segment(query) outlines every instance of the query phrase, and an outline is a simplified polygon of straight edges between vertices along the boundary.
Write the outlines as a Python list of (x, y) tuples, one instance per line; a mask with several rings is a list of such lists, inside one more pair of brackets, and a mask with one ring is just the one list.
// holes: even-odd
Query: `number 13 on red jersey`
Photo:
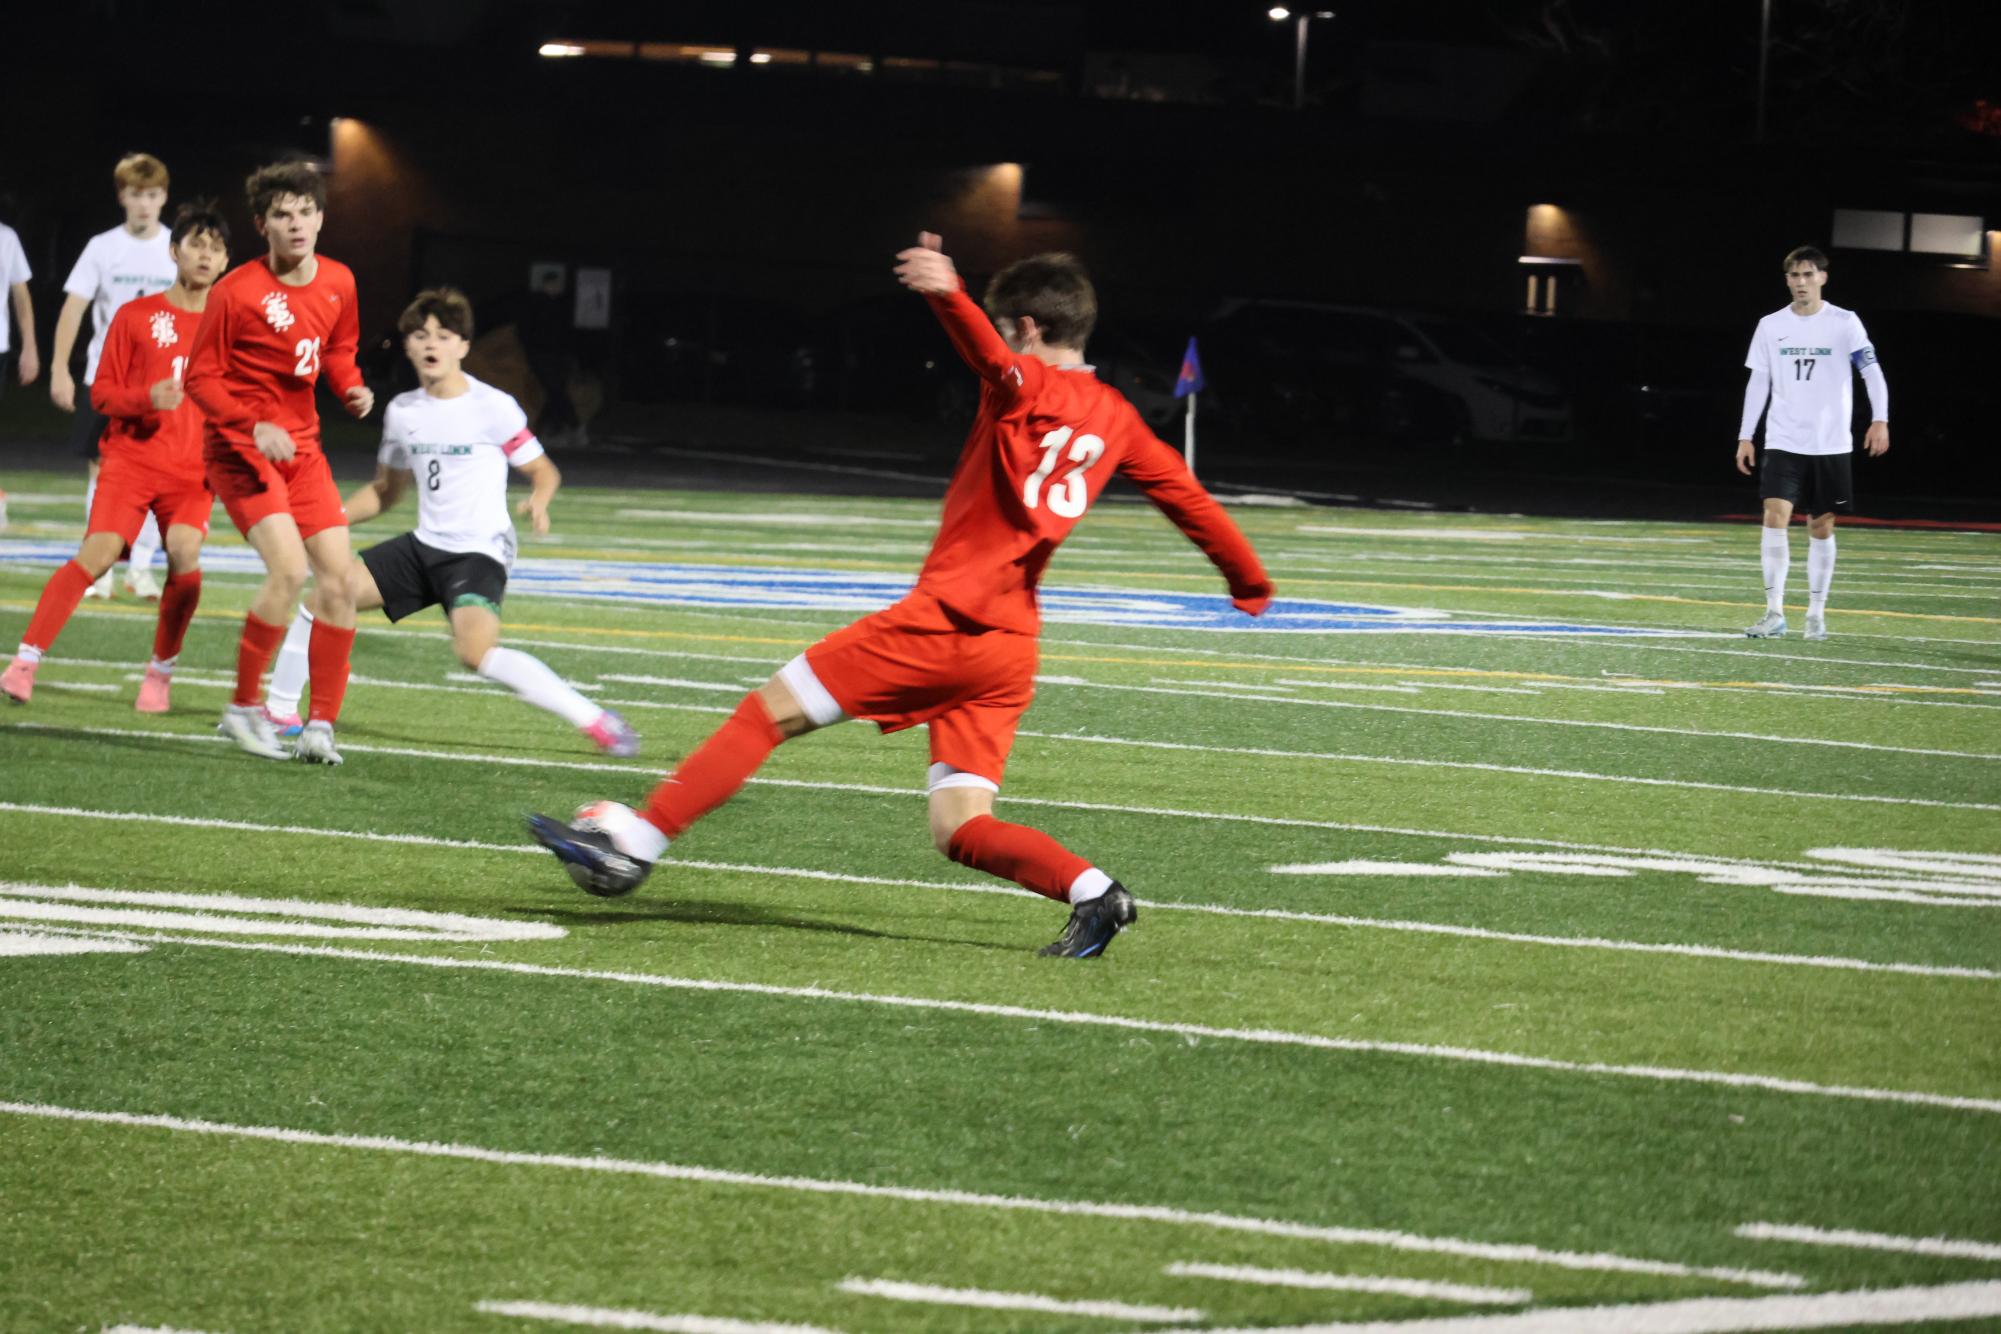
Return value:
[[(1073, 428), (1064, 425), (1046, 434), (1040, 443), (1043, 453), (1041, 464), (1026, 480), (1023, 495), (1025, 506), (1032, 511), (1046, 500), (1049, 511), (1063, 518), (1079, 518), (1088, 506), (1089, 500), (1084, 475), (1104, 453), (1104, 441), (1096, 434), (1085, 434), (1072, 441)], [(1067, 451), (1067, 460), (1073, 465), (1045, 494), (1045, 484)]]

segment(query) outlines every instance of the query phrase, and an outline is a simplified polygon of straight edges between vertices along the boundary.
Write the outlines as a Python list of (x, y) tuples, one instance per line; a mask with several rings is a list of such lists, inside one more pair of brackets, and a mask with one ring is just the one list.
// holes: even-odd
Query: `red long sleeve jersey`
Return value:
[(202, 412), (190, 396), (172, 411), (159, 411), (151, 401), (151, 387), (163, 379), (182, 382), (203, 312), (186, 311), (169, 303), (166, 292), (130, 300), (117, 310), (107, 331), (91, 393), (92, 406), (109, 420), (99, 443), (103, 458), (129, 460), (176, 476), (202, 478)]
[(960, 354), (983, 381), (982, 402), (946, 495), (938, 533), (916, 586), (979, 625), (1032, 634), (1040, 627), (1035, 589), (1052, 555), (1116, 472), (1131, 480), (1222, 571), (1232, 594), (1246, 610), (1261, 611), (1272, 590), (1259, 558), (1234, 522), (1189, 473), (1180, 455), (1156, 437), (1125, 398), (1086, 369), (1060, 369), (1010, 350), (982, 311), (963, 291), (927, 298)]
[(349, 267), (320, 255), (313, 280), (299, 287), (280, 282), (262, 258), (233, 269), (212, 287), (186, 374), (186, 387), (205, 417), (207, 444), (252, 447), (255, 423), (268, 420), (285, 429), (301, 452), (319, 449), (319, 424), (313, 390), (323, 370), (339, 396), (363, 382), (355, 363), (358, 340), (357, 290)]

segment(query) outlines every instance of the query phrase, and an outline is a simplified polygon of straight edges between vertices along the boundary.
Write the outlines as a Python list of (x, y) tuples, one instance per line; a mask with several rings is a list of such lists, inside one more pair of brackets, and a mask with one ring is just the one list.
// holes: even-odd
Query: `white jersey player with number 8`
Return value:
[(1857, 314), (1821, 299), (1828, 263), (1820, 251), (1804, 246), (1787, 255), (1783, 268), (1792, 304), (1760, 320), (1747, 355), (1748, 378), (1736, 456), (1738, 470), (1750, 475), (1754, 456), (1753, 436), (1761, 413), (1765, 415), (1766, 453), (1759, 473), (1762, 504), (1761, 555), (1766, 596), (1766, 614), (1744, 632), (1752, 638), (1779, 638), (1786, 632), (1782, 600), (1789, 561), (1788, 528), (1797, 507), (1809, 518), (1807, 640), (1826, 639), (1825, 608), (1834, 565), (1836, 516), (1853, 505), (1851, 421), (1854, 377), (1859, 374), (1868, 390), (1872, 418), (1863, 446), (1874, 457), (1888, 449), (1888, 387), (1873, 346)]
[[(617, 714), (591, 703), (536, 657), (498, 645), (500, 607), (517, 546), (506, 495), (509, 468), (518, 469), (533, 483), (532, 494), (519, 505), (538, 534), (548, 532), (548, 506), (561, 477), (528, 426), (524, 412), (511, 396), (464, 373), (460, 366), (471, 345), (472, 311), (464, 296), (448, 288), (419, 293), (398, 322), (421, 386), (394, 399), (387, 409), (376, 479), (345, 501), (350, 524), (375, 516), (414, 486), (419, 499), (418, 529), (361, 552), (350, 585), (358, 609), (381, 608), (392, 622), (430, 606), (442, 606), (450, 622), (455, 650), (463, 664), (515, 691), (522, 699), (563, 717), (609, 754), (636, 755), (638, 736)], [(309, 670), (306, 649), (313, 612), (303, 607), (289, 634), (269, 691), (274, 725), (288, 730)]]

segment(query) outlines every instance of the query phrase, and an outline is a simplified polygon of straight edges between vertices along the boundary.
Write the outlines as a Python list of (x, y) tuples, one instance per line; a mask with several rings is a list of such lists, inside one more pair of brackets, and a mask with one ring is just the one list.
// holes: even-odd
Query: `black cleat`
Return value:
[(652, 865), (620, 852), (608, 834), (595, 830), (580, 829), (548, 816), (532, 813), (528, 818), (528, 827), (535, 840), (553, 853), (563, 864), (571, 879), (585, 892), (602, 897), (616, 897), (631, 893), (648, 875)]
[(1115, 881), (1103, 895), (1074, 907), (1062, 936), (1038, 952), (1041, 956), (1089, 958), (1099, 955), (1121, 929), (1134, 923), (1137, 916), (1136, 902), (1130, 892)]

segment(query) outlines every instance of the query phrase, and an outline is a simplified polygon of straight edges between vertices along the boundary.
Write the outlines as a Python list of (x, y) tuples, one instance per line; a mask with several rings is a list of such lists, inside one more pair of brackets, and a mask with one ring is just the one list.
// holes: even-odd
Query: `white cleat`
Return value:
[(338, 766), (343, 763), (343, 758), (335, 747), (331, 725), (325, 722), (315, 721), (307, 724), (295, 742), (294, 757), (303, 761), (331, 766)]
[(1787, 629), (1785, 618), (1782, 613), (1768, 611), (1759, 621), (1745, 630), (1744, 634), (1751, 638), (1783, 638)]
[(1829, 638), (1824, 616), (1817, 616), (1809, 614), (1806, 619), (1803, 638), (1810, 641), (1823, 641)]
[(128, 590), (136, 597), (145, 600), (158, 600), (161, 596), (161, 588), (149, 567), (132, 568), (128, 566), (126, 585)]
[(85, 590), (84, 597), (88, 599), (112, 600), (115, 592), (114, 570), (107, 569), (105, 573), (95, 581)]
[(240, 706), (231, 704), (226, 709), (218, 725), (218, 731), (232, 740), (245, 752), (262, 758), (283, 760), (290, 757), (290, 753), (281, 746), (261, 706)]

